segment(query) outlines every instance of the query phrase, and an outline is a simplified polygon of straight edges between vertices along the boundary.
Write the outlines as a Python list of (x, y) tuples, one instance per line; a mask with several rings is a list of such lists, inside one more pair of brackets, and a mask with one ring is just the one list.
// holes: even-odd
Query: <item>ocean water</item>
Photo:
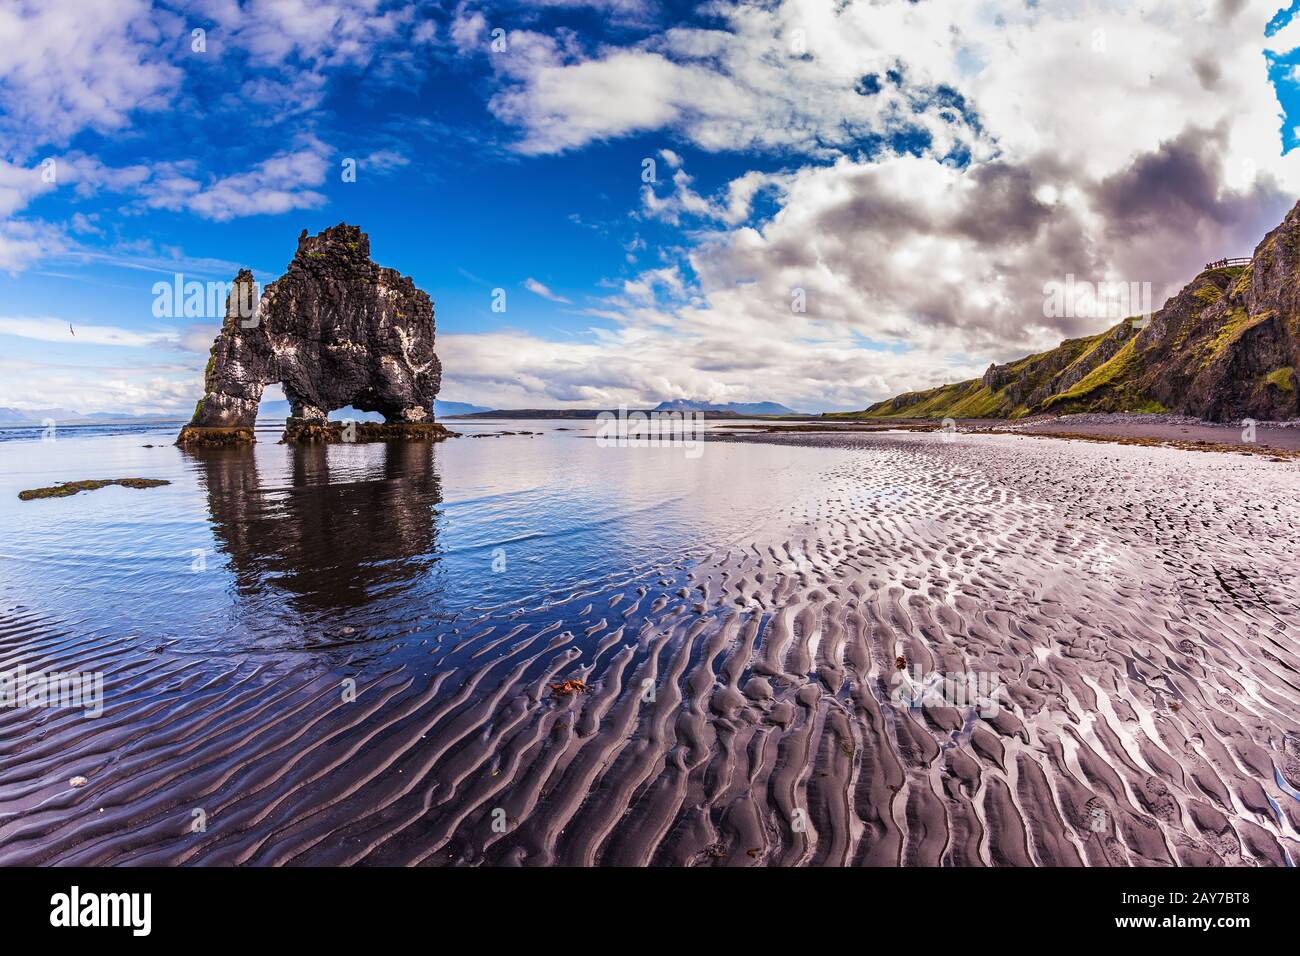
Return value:
[[(669, 447), (608, 447), (596, 443), (594, 421), (476, 421), (450, 423), (466, 436), (436, 444), (370, 444), (294, 447), (277, 444), (279, 427), (265, 426), (254, 447), (184, 451), (173, 446), (175, 425), (59, 427), (54, 441), (42, 441), (40, 429), (19, 430), (0, 446), (0, 587), (5, 607), (39, 615), (78, 633), (129, 637), (189, 650), (304, 649), (426, 634), (489, 613), (543, 615), (547, 605), (589, 588), (606, 590), (642, 578), (668, 581), (709, 550), (743, 544), (772, 517), (773, 503), (796, 501), (841, 452), (709, 441), (695, 451)], [(171, 485), (143, 490), (112, 487), (59, 499), (19, 501), (17, 492), (62, 481), (124, 477), (163, 478)], [(502, 430), (537, 434), (489, 435)]]

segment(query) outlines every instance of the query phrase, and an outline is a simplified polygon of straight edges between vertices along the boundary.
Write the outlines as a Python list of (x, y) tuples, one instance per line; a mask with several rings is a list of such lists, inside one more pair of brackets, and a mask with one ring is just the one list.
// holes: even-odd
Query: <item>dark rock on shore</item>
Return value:
[(248, 429), (249, 441), (265, 385), (282, 383), (294, 419), (324, 423), (330, 411), (347, 406), (383, 414), (388, 424), (432, 423), (432, 408), (441, 383), (441, 365), (434, 351), (435, 322), (431, 299), (408, 278), (371, 262), (368, 236), (355, 226), (340, 224), (311, 237), (303, 230), (296, 253), (285, 274), (265, 288), (257, 299), (252, 273), (242, 269), (234, 280), (222, 329), (205, 373), (205, 392), (188, 427), (181, 432), (180, 443), (210, 443), (211, 429)]
[(221, 427), (205, 427), (186, 425), (180, 432), (175, 444), (190, 447), (208, 447), (232, 445), (256, 442), (253, 426)]
[(307, 419), (289, 419), (281, 442), (289, 444), (334, 443), (361, 443), (391, 441), (442, 441), (448, 438), (460, 437), (460, 433), (450, 431), (440, 424), (431, 422), (325, 422)]

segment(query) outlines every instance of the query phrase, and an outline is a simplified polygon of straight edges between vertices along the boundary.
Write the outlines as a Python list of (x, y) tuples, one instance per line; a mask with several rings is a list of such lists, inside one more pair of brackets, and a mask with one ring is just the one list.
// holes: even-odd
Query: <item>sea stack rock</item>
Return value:
[[(409, 439), (437, 440), (452, 434), (433, 422), (432, 406), (440, 387), (441, 365), (434, 351), (435, 327), (432, 300), (411, 279), (371, 261), (368, 236), (357, 227), (341, 223), (312, 237), (302, 230), (296, 253), (285, 274), (256, 295), (252, 273), (242, 269), (233, 282), (221, 331), (214, 343), (205, 375), (205, 394), (196, 407), (192, 422), (182, 430), (177, 444), (220, 444), (252, 440), (258, 406), (266, 384), (281, 383), (291, 408), (284, 441), (335, 441)], [(383, 414), (386, 423), (348, 428), (326, 421), (329, 412), (347, 406)]]

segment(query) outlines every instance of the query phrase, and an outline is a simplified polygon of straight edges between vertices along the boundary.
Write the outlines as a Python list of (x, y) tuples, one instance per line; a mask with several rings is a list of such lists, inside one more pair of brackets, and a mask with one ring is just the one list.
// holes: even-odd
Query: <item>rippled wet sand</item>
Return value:
[[(104, 670), (111, 707), (96, 721), (70, 711), (0, 710), (0, 863), (890, 865), (1282, 865), (1300, 858), (1300, 595), (1296, 584), (1300, 473), (1293, 464), (1208, 454), (1013, 437), (916, 435), (735, 437), (773, 445), (836, 446), (818, 486), (773, 500), (764, 528), (699, 558), (667, 557), (569, 589), (467, 615), (417, 636), (305, 652), (194, 653), (60, 627), (45, 615), (13, 610), (0, 624), (0, 668)], [(992, 675), (1002, 687), (997, 707), (898, 704), (904, 683), (930, 673)], [(587, 690), (557, 696), (552, 684), (581, 679)]]

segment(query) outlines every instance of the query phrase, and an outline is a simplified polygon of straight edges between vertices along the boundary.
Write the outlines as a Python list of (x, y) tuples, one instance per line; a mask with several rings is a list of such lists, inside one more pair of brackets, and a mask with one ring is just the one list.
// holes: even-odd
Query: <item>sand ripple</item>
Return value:
[[(764, 436), (750, 440), (853, 448), (797, 501), (776, 503), (768, 526), (700, 561), (678, 561), (456, 622), (393, 644), (315, 652), (194, 657), (81, 625), (58, 627), (15, 608), (0, 620), (0, 669), (103, 671), (109, 708), (97, 721), (70, 710), (0, 710), (0, 863), (138, 864), (855, 865), (1283, 865), (1300, 858), (1300, 604), (1296, 574), (1300, 475), (1291, 463), (1012, 437)], [(1002, 685), (997, 710), (947, 698), (916, 708), (897, 703), (896, 688), (935, 674), (981, 675)], [(583, 679), (587, 692), (555, 696), (551, 683)]]

